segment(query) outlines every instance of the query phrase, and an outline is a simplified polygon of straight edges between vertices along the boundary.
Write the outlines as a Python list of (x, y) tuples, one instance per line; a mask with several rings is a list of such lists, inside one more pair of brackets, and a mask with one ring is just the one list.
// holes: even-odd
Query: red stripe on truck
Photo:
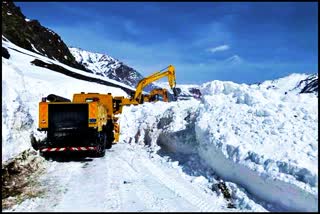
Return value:
[(48, 147), (50, 148), (45, 148), (41, 149), (42, 152), (46, 152), (61, 151), (71, 150), (72, 151), (81, 151), (94, 150), (97, 148), (95, 147), (66, 147), (56, 148), (52, 148)]

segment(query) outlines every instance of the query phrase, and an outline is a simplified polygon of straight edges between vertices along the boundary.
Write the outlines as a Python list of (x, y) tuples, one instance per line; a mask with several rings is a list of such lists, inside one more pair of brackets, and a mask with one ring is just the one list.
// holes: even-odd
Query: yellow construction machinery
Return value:
[[(148, 102), (152, 101), (161, 100), (168, 102), (169, 101), (168, 97), (168, 91), (165, 89), (160, 88), (152, 90), (150, 94), (144, 95), (143, 93), (143, 89), (148, 85), (162, 78), (167, 77), (168, 77), (168, 81), (171, 88), (173, 92), (174, 98), (175, 99), (177, 98), (178, 94), (176, 87), (176, 82), (175, 69), (173, 65), (169, 65), (168, 67), (160, 71), (158, 71), (154, 73), (149, 76), (144, 78), (137, 83), (136, 91), (132, 94), (130, 98), (123, 98), (122, 101), (122, 105), (128, 105), (135, 104), (133, 105), (141, 104), (144, 102)], [(157, 99), (157, 97), (161, 97), (164, 99)]]
[(120, 105), (116, 105), (116, 101), (111, 94), (87, 93), (83, 92), (79, 94), (74, 94), (72, 102), (65, 98), (52, 94), (43, 98), (39, 105), (39, 126), (38, 130), (47, 132), (47, 138), (40, 142), (32, 139), (32, 145), (34, 149), (39, 150), (42, 155), (45, 156), (49, 153), (55, 152), (78, 151), (92, 151), (98, 156), (104, 156), (105, 152), (105, 149), (110, 149), (113, 143), (119, 142), (119, 125), (117, 122), (118, 119), (116, 115), (121, 113)]

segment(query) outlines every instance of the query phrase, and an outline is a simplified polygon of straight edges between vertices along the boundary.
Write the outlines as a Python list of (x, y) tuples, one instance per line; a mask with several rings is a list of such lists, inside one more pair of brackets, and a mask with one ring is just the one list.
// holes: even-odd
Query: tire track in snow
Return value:
[(142, 210), (145, 211), (149, 211), (151, 208), (151, 211), (168, 211), (170, 210), (166, 204), (155, 194), (154, 189), (150, 188), (146, 185), (147, 181), (148, 180), (142, 179), (146, 177), (142, 172), (138, 171), (125, 159), (120, 159), (119, 157), (115, 157), (115, 158), (119, 164), (120, 163), (122, 167), (125, 167), (127, 173), (125, 179), (128, 180), (126, 186), (128, 188), (133, 189), (134, 193), (137, 197), (135, 198), (144, 203), (145, 209), (148, 209), (146, 210)]
[(153, 211), (182, 211), (180, 210), (196, 211), (195, 207), (191, 204), (184, 198), (180, 196), (174, 191), (159, 181), (160, 180), (143, 167), (140, 166), (144, 164), (140, 162), (149, 162), (150, 160), (148, 156), (141, 156), (137, 153), (145, 153), (145, 151), (138, 148), (133, 148), (127, 144), (121, 144), (121, 149), (116, 151), (122, 151), (114, 157), (117, 159), (117, 163), (121, 163), (121, 167), (125, 167), (126, 173), (124, 176), (125, 177), (129, 175), (134, 177), (131, 184), (128, 184), (134, 193), (138, 200), (143, 201), (143, 206), (148, 210), (141, 209), (135, 211), (149, 211), (150, 209)]
[[(106, 158), (106, 162), (109, 163), (107, 167), (105, 168), (107, 169), (106, 174), (106, 182), (107, 186), (106, 190), (107, 192), (105, 196), (106, 201), (109, 203), (111, 202), (111, 205), (107, 204), (108, 206), (107, 210), (110, 211), (119, 211), (122, 206), (121, 199), (121, 197), (119, 191), (120, 186), (119, 179), (113, 179), (111, 175), (113, 168), (112, 170), (110, 166), (115, 166), (114, 162), (112, 157), (108, 156), (107, 155), (109, 155), (110, 154), (106, 152)], [(111, 210), (108, 209), (111, 208)]]
[[(105, 180), (105, 177), (103, 169), (99, 160), (93, 160), (92, 162), (85, 164), (81, 164), (75, 174), (74, 173), (71, 180), (68, 184), (68, 191), (64, 194), (62, 199), (55, 209), (55, 211), (87, 211), (92, 210), (97, 211), (101, 211), (104, 206), (104, 200), (103, 196), (105, 191), (104, 185), (101, 181)], [(66, 168), (64, 173), (68, 173), (69, 170)], [(97, 203), (101, 206), (96, 206)]]
[[(186, 181), (185, 185), (181, 185), (181, 179), (177, 181), (154, 164), (150, 160), (146, 161), (142, 160), (139, 158), (135, 157), (133, 162), (138, 162), (139, 160), (139, 164), (134, 164), (146, 170), (142, 170), (150, 172), (148, 174), (152, 175), (153, 178), (157, 179), (159, 183), (171, 190), (176, 196), (181, 197), (187, 201), (191, 204), (199, 209), (199, 211), (204, 212), (217, 211), (217, 208), (206, 202), (211, 200), (203, 193), (202, 194), (193, 187)], [(187, 187), (192, 189), (192, 191), (191, 191), (184, 187), (184, 186), (188, 186)], [(197, 192), (197, 197), (193, 194)]]
[[(95, 159), (90, 162), (83, 164), (77, 169), (75, 174), (73, 174), (72, 179), (68, 184), (68, 191), (63, 195), (62, 199), (56, 207), (54, 211), (104, 211), (111, 207), (111, 210), (119, 210), (121, 200), (119, 196), (118, 190), (119, 184), (117, 183), (117, 179), (113, 180), (112, 174), (109, 169), (108, 159), (106, 157), (99, 159)], [(67, 167), (63, 173), (68, 173)]]
[[(120, 184), (122, 187), (120, 193), (122, 196), (122, 202), (126, 202), (126, 208), (121, 211), (132, 211), (129, 209), (133, 209), (133, 211), (168, 211), (169, 209), (155, 193), (155, 190), (146, 186), (146, 182), (145, 177), (146, 177), (145, 172), (142, 172), (135, 167), (132, 163), (132, 158), (130, 161), (128, 156), (133, 156), (131, 151), (127, 154), (128, 149), (124, 148), (128, 145), (122, 145), (125, 146), (121, 153), (116, 152), (117, 154), (112, 158), (114, 163), (118, 164), (126, 174), (121, 173), (121, 181), (124, 182)], [(132, 203), (139, 205), (139, 204), (143, 207), (131, 206)]]
[(144, 164), (143, 168), (144, 167), (152, 174), (157, 177), (158, 180), (163, 184), (176, 193), (176, 195), (184, 198), (185, 199), (190, 203), (199, 208), (199, 211), (204, 212), (211, 212), (216, 211), (218, 210), (204, 201), (206, 200), (201, 199), (193, 194), (189, 193), (191, 192), (185, 188), (180, 184), (166, 174), (165, 174), (160, 170), (152, 164)]

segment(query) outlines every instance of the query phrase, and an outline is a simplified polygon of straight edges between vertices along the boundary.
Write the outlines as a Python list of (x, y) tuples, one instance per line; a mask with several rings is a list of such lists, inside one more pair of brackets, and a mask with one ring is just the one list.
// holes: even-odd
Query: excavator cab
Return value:
[(158, 88), (156, 89), (154, 89), (150, 92), (149, 97), (150, 97), (149, 100), (152, 101), (160, 101), (169, 102), (168, 95), (168, 91), (166, 89)]

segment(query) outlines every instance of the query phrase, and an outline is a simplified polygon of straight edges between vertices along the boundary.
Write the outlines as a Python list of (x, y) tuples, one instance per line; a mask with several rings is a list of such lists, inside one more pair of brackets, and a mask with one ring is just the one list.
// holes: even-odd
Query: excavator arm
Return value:
[(140, 103), (142, 99), (142, 92), (145, 87), (151, 83), (156, 81), (166, 76), (168, 77), (168, 81), (170, 86), (174, 93), (174, 96), (177, 97), (178, 95), (176, 88), (176, 82), (175, 69), (173, 65), (169, 65), (166, 71), (159, 71), (152, 74), (151, 75), (140, 80), (136, 88), (135, 95), (134, 93), (133, 100), (134, 100)]

